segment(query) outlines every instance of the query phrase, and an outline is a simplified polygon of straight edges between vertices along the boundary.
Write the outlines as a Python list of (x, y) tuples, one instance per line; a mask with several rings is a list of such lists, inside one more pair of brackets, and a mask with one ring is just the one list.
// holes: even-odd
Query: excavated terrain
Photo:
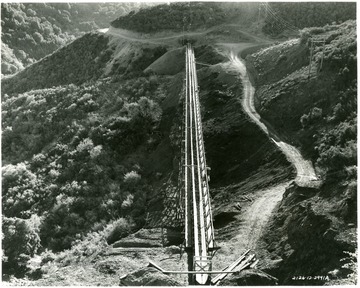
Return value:
[[(355, 266), (357, 213), (356, 208), (356, 175), (341, 173), (341, 162), (337, 164), (324, 175), (324, 170), (329, 169), (324, 163), (322, 154), (317, 153), (315, 145), (321, 145), (319, 134), (326, 135), (337, 125), (339, 120), (351, 123), (356, 107), (348, 108), (347, 117), (335, 119), (331, 117), (342, 90), (346, 85), (349, 92), (352, 88), (351, 80), (354, 64), (350, 57), (354, 47), (354, 22), (348, 21), (343, 24), (326, 27), (323, 34), (312, 37), (326, 38), (323, 63), (321, 62), (322, 50), (317, 47), (314, 64), (309, 70), (309, 46), (298, 39), (288, 41), (268, 48), (247, 57), (247, 64), (255, 90), (255, 106), (260, 116), (272, 124), (277, 131), (281, 131), (280, 136), (296, 146), (308, 160), (316, 164), (316, 169), (323, 183), (316, 188), (303, 187), (293, 184), (288, 188), (265, 230), (257, 249), (262, 255), (262, 264), (265, 271), (278, 278), (281, 285), (310, 285), (355, 284), (356, 280)], [(318, 111), (322, 110), (323, 115), (305, 126), (304, 114), (311, 109)], [(338, 71), (338, 65), (345, 65), (350, 71), (346, 79)], [(332, 59), (340, 45), (345, 53), (334, 60)], [(345, 165), (351, 165), (356, 158), (356, 150), (349, 159)], [(344, 143), (356, 135), (350, 133), (340, 141)], [(311, 77), (307, 78), (310, 70)]]
[[(249, 39), (242, 34), (251, 45), (236, 46), (228, 44), (230, 40), (221, 38), (217, 46), (200, 45), (207, 41), (205, 35), (195, 47), (197, 60), (209, 66), (198, 65), (201, 109), (207, 164), (211, 167), (209, 184), (213, 208), (215, 238), (220, 249), (213, 258), (213, 270), (222, 269), (238, 258), (247, 249), (253, 249), (260, 261), (256, 269), (227, 278), (223, 285), (272, 285), (276, 283), (288, 285), (318, 284), (333, 283), (346, 277), (350, 270), (341, 266), (340, 259), (347, 257), (345, 252), (354, 253), (353, 238), (356, 232), (356, 186), (343, 180), (340, 185), (328, 182), (319, 187), (300, 187), (293, 181), (297, 175), (296, 164), (290, 162), (275, 142), (243, 108), (244, 93), (243, 76), (228, 57), (230, 51), (240, 54), (253, 45), (269, 45), (268, 41)], [(176, 186), (181, 142), (183, 70), (184, 53), (177, 41), (181, 36), (139, 40), (137, 35), (112, 30), (107, 34), (93, 33), (79, 39), (2, 83), (5, 93), (19, 92), (50, 87), (59, 75), (63, 84), (80, 84), (105, 78), (121, 82), (120, 74), (124, 73), (131, 78), (144, 72), (161, 74), (166, 84), (166, 95), (160, 104), (163, 112), (159, 128), (162, 138), (152, 149), (140, 148), (126, 158), (130, 161), (138, 160), (147, 172), (143, 176), (149, 178), (151, 190), (146, 201), (146, 211), (160, 218), (163, 207), (163, 193), (166, 188)], [(57, 285), (124, 285), (131, 286), (154, 285), (158, 286), (187, 285), (187, 276), (179, 275), (172, 277), (165, 276), (152, 268), (145, 268), (151, 260), (167, 270), (187, 270), (187, 257), (181, 246), (182, 240), (179, 231), (163, 230), (151, 220), (140, 230), (109, 245), (102, 239), (95, 238), (92, 244), (99, 245), (97, 251), (88, 255), (80, 255), (74, 249), (60, 253), (49, 260), (34, 258), (33, 274), (24, 280), (11, 279), (13, 283), (38, 286)], [(296, 39), (248, 56), (246, 63), (255, 91), (255, 105), (260, 115), (273, 125), (280, 140), (293, 144), (298, 143), (279, 122), (278, 106), (274, 105), (277, 87), (282, 87), (282, 80), (291, 72), (293, 76), (303, 70), (308, 48), (297, 45)], [(67, 53), (67, 61), (84, 61), (93, 65), (86, 73), (80, 69), (75, 82), (63, 71), (48, 72)], [(80, 51), (90, 42), (95, 43), (94, 50), (84, 55)], [(325, 276), (304, 282), (298, 276)], [(290, 84), (301, 90), (303, 82), (295, 80)], [(217, 29), (191, 36), (199, 36), (205, 33), (209, 38)], [(293, 108), (299, 102), (290, 102)], [(352, 262), (349, 256), (344, 263)], [(44, 76), (48, 81), (39, 81)], [(290, 86), (288, 77), (286, 87)]]

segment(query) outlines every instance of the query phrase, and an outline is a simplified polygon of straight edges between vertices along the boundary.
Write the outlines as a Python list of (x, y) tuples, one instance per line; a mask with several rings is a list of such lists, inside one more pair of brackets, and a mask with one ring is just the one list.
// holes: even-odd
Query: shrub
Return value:
[(28, 170), (25, 163), (19, 163), (15, 165), (8, 165), (3, 167), (2, 170), (2, 188), (4, 189), (4, 193), (5, 195), (7, 189), (14, 186), (19, 185), (25, 185), (26, 182), (34, 181), (36, 178), (36, 176)]
[(91, 139), (87, 138), (85, 139), (84, 140), (80, 142), (76, 149), (77, 149), (78, 152), (87, 151), (91, 151), (94, 147), (93, 141)]
[(307, 44), (310, 37), (310, 33), (309, 33), (308, 29), (304, 29), (300, 31), (300, 43), (304, 45), (305, 44)]
[(3, 272), (8, 273), (13, 273), (16, 275), (20, 275), (26, 271), (26, 266), (27, 262), (38, 250), (41, 247), (39, 233), (39, 222), (36, 215), (28, 220), (25, 220), (17, 218), (10, 218), (4, 217), (2, 224), (3, 238), (2, 242), (3, 256)]
[(91, 150), (90, 151), (90, 157), (93, 159), (97, 158), (102, 153), (102, 149), (103, 149), (102, 145), (98, 145), (96, 146)]
[(345, 167), (346, 173), (347, 173), (347, 177), (350, 179), (356, 179), (357, 173), (357, 167), (356, 165), (352, 165), (352, 166)]
[(134, 198), (135, 197), (131, 194), (129, 194), (126, 199), (122, 202), (121, 207), (122, 209), (126, 209), (132, 206)]
[(127, 173), (124, 175), (124, 182), (128, 184), (134, 184), (138, 183), (141, 179), (141, 177), (136, 171), (132, 171)]
[(314, 35), (319, 34), (321, 34), (325, 32), (325, 29), (322, 27), (311, 27), (313, 28), (309, 28), (309, 30), (310, 34)]
[(153, 122), (159, 121), (161, 117), (162, 111), (159, 105), (155, 102), (145, 97), (141, 97), (139, 101), (138, 102), (141, 116)]
[(301, 116), (300, 121), (303, 128), (306, 128), (308, 125), (313, 124), (319, 121), (322, 117), (322, 109), (317, 107), (315, 107), (311, 109), (311, 111), (307, 114), (305, 114)]
[(307, 114), (305, 114), (301, 116), (300, 120), (302, 127), (302, 128), (306, 128), (308, 126), (309, 120), (309, 115)]
[(104, 234), (107, 242), (109, 244), (111, 244), (124, 237), (128, 236), (131, 232), (134, 227), (134, 224), (130, 221), (124, 218), (119, 218), (119, 219), (112, 222), (108, 224), (104, 230)]

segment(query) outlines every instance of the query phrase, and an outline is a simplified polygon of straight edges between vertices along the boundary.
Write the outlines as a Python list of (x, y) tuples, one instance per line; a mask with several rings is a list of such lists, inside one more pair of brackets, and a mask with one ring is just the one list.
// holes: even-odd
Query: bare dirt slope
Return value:
[[(277, 204), (280, 202), (286, 189), (292, 181), (287, 181), (272, 187), (256, 191), (252, 194), (254, 200), (251, 204), (244, 206), (241, 212), (237, 217), (240, 224), (237, 235), (229, 241), (221, 242), (217, 242), (221, 248), (215, 257), (213, 263), (214, 269), (221, 269), (235, 260), (248, 249), (253, 249), (255, 248), (270, 217)], [(242, 107), (251, 119), (254, 122), (260, 127), (279, 148), (285, 155), (289, 161), (295, 166), (297, 174), (295, 181), (299, 186), (308, 187), (312, 187), (318, 184), (318, 179), (311, 162), (304, 159), (298, 149), (291, 145), (283, 141), (269, 123), (264, 123), (255, 109), (254, 102), (254, 95), (255, 89), (250, 82), (245, 65), (237, 56), (231, 48), (230, 58), (230, 66), (224, 66), (238, 73), (242, 81), (243, 87)], [(232, 47), (227, 47), (223, 45), (225, 49)]]
[(282, 198), (282, 196), (290, 182), (288, 181), (269, 188), (258, 190), (252, 195), (255, 200), (249, 205), (247, 207), (243, 206), (242, 212), (237, 216), (239, 224), (237, 235), (228, 241), (220, 241), (217, 243), (221, 248), (214, 257), (213, 262), (213, 269), (216, 270), (221, 269), (230, 264), (238, 258), (248, 249), (254, 249), (262, 233), (263, 229), (267, 223), (273, 210)]

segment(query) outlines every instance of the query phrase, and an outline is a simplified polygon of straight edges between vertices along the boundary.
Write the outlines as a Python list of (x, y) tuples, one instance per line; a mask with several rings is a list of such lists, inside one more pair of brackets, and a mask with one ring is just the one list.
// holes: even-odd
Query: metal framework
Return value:
[(195, 58), (193, 49), (189, 43), (186, 48), (186, 68), (184, 116), (184, 158), (184, 167), (183, 172), (184, 178), (184, 193), (185, 231), (185, 245), (193, 261), (192, 268), (195, 271), (204, 271), (205, 275), (196, 273), (195, 277), (195, 284), (207, 284), (210, 275), (205, 272), (211, 271), (211, 260), (215, 246), (214, 241), (214, 233), (209, 190), (207, 169), (202, 128), (198, 82), (197, 78)]
[[(151, 261), (149, 262), (149, 266), (154, 267), (165, 274), (188, 274), (189, 285), (216, 285), (225, 278), (227, 274), (242, 270), (248, 268), (254, 268), (258, 261), (255, 255), (248, 250), (239, 257), (236, 261), (229, 265), (221, 271), (212, 271), (212, 259), (215, 251), (220, 248), (215, 246), (213, 222), (209, 189), (209, 178), (207, 173), (208, 169), (206, 162), (200, 107), (198, 82), (197, 78), (195, 57), (193, 49), (189, 43), (186, 47), (185, 59), (186, 61), (186, 74), (183, 95), (183, 120), (181, 148), (181, 155), (179, 163), (180, 167), (177, 187), (171, 186), (171, 176), (165, 185), (165, 197), (164, 204), (165, 208), (162, 216), (161, 227), (174, 228), (184, 227), (185, 249), (188, 255), (188, 271), (167, 271), (163, 269), (157, 264)], [(211, 278), (215, 273), (215, 277)]]

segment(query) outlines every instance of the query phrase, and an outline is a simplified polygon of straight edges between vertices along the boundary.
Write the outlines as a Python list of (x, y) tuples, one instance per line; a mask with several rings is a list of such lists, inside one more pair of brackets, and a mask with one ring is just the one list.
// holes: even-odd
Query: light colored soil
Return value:
[[(174, 270), (187, 271), (187, 257), (186, 253), (181, 253), (179, 247), (173, 246), (168, 247), (136, 248), (109, 248), (104, 254), (91, 261), (81, 261), (77, 263), (71, 263), (65, 267), (56, 263), (49, 263), (46, 269), (46, 273), (41, 279), (33, 281), (28, 279), (17, 279), (13, 277), (10, 282), (3, 282), (3, 284), (14, 286), (119, 286), (120, 281), (120, 277), (138, 270), (147, 267), (150, 261), (155, 263), (165, 270)], [(172, 275), (173, 279), (185, 286), (188, 284), (187, 275)]]
[(270, 138), (279, 148), (285, 155), (289, 161), (295, 166), (297, 173), (296, 179), (295, 180), (298, 185), (304, 187), (313, 187), (319, 184), (319, 181), (311, 162), (303, 158), (299, 150), (295, 147), (281, 140), (280, 136), (270, 124), (264, 122), (259, 114), (255, 111), (254, 98), (255, 90), (250, 81), (247, 73), (245, 64), (238, 58), (233, 51), (230, 55), (230, 60), (232, 64), (238, 71), (243, 83), (244, 90), (242, 100), (242, 105), (244, 110), (249, 116)]
[(109, 29), (110, 28), (104, 28), (102, 29), (98, 29), (98, 32), (103, 33), (107, 33)]
[(239, 224), (237, 235), (226, 241), (217, 242), (217, 245), (221, 247), (215, 255), (213, 259), (213, 270), (217, 270), (222, 269), (233, 262), (243, 254), (247, 249), (251, 249), (253, 252), (260, 237), (263, 229), (267, 223), (275, 207), (282, 198), (283, 194), (291, 181), (268, 188), (256, 191), (252, 196), (255, 200), (249, 205), (243, 208), (242, 213), (236, 217)]
[[(255, 249), (255, 248), (270, 217), (277, 204), (280, 202), (285, 191), (291, 182), (281, 183), (272, 187), (254, 192), (251, 199), (256, 199), (252, 203), (244, 207), (236, 222), (240, 223), (237, 234), (228, 241), (220, 242), (217, 243), (221, 248), (213, 258), (213, 270), (222, 269), (237, 259), (248, 249)], [(297, 175), (295, 180), (298, 185), (308, 187), (312, 187), (319, 182), (311, 162), (304, 159), (298, 149), (289, 144), (282, 141), (277, 133), (269, 123), (264, 123), (255, 109), (254, 102), (254, 98), (255, 90), (250, 81), (247, 72), (245, 64), (236, 55), (248, 45), (236, 46), (229, 44), (223, 46), (228, 54), (230, 62), (224, 65), (224, 69), (228, 69), (232, 73), (237, 72), (241, 79), (243, 84), (242, 106), (244, 110), (248, 115), (269, 137), (279, 148), (296, 168)]]

